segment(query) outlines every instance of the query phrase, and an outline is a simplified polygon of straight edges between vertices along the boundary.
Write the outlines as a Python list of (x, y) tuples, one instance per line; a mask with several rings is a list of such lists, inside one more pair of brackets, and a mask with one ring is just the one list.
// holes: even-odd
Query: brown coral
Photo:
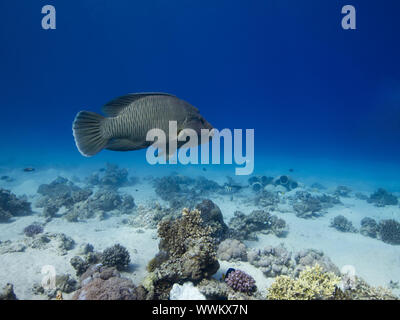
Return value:
[(214, 229), (209, 226), (204, 226), (200, 211), (196, 209), (190, 211), (187, 209), (183, 209), (181, 218), (174, 220), (166, 220), (159, 223), (158, 233), (161, 240), (159, 246), (161, 252), (163, 252), (164, 258), (159, 260), (158, 266), (152, 262), (154, 293), (156, 298), (167, 298), (169, 295), (169, 291), (174, 283), (182, 283), (186, 281), (190, 281), (196, 283), (205, 278), (211, 277), (219, 268), (219, 264), (216, 258), (216, 241), (212, 236)]

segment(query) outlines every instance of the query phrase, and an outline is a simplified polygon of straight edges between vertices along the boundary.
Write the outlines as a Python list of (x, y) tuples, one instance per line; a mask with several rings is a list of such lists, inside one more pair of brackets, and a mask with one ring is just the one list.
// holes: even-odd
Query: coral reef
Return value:
[(51, 233), (47, 232), (43, 234), (39, 234), (32, 238), (28, 237), (23, 240), (24, 244), (28, 247), (35, 249), (43, 250), (51, 248), (57, 251), (58, 255), (67, 255), (68, 251), (73, 249), (75, 245), (75, 241), (70, 237), (62, 233)]
[(79, 276), (86, 272), (90, 265), (90, 263), (89, 263), (79, 256), (73, 256), (75, 257), (71, 258), (70, 263), (75, 270), (76, 271), (76, 275)]
[(53, 181), (49, 184), (41, 184), (36, 192), (43, 196), (37, 201), (36, 206), (40, 208), (47, 208), (44, 214), (51, 217), (62, 207), (70, 208), (76, 203), (83, 201), (89, 198), (92, 193), (92, 191), (88, 189), (83, 189), (77, 186), (72, 182), (67, 179), (62, 177), (58, 177)]
[(14, 242), (10, 240), (6, 240), (8, 241), (0, 241), (0, 254), (10, 253), (17, 252), (24, 252), (27, 247), (26, 245), (20, 242)]
[(108, 189), (112, 189), (116, 190), (122, 187), (127, 186), (131, 186), (137, 183), (138, 179), (134, 177), (128, 178), (128, 171), (125, 169), (121, 169), (115, 164), (107, 163), (105, 168), (101, 169), (97, 172), (94, 173), (86, 179), (87, 183), (92, 186), (97, 186), (101, 188)]
[(186, 282), (182, 285), (176, 284), (173, 285), (171, 290), (170, 293), (170, 300), (206, 300), (205, 296), (200, 292), (198, 288), (194, 287), (193, 283), (191, 282)]
[(247, 186), (242, 185), (234, 181), (232, 177), (228, 176), (227, 177), (228, 182), (224, 183), (221, 189), (217, 188), (219, 189), (215, 190), (220, 192), (219, 193), (224, 195), (226, 194), (231, 195), (239, 192), (243, 189), (247, 187)]
[(360, 192), (356, 192), (355, 195), (356, 198), (360, 200), (366, 200), (364, 201), (368, 200), (369, 197), (366, 195)]
[[(371, 286), (361, 278), (356, 275), (352, 287), (338, 293), (341, 293), (341, 299), (352, 300), (398, 300), (398, 297), (392, 293), (389, 289), (380, 286), (378, 287), (373, 287)], [(337, 293), (335, 299), (338, 299), (338, 295)]]
[(267, 298), (270, 300), (325, 300), (334, 298), (337, 285), (340, 283), (340, 278), (331, 272), (324, 272), (322, 267), (317, 264), (312, 267), (308, 267), (304, 270), (300, 272), (299, 276), (296, 280), (286, 275), (278, 276), (269, 288)]
[(256, 290), (255, 280), (251, 276), (244, 272), (240, 270), (235, 270), (231, 272), (226, 276), (225, 281), (228, 285), (230, 287), (236, 291), (244, 292), (245, 293), (250, 294)]
[(29, 237), (33, 237), (38, 234), (43, 233), (44, 230), (42, 225), (41, 225), (37, 223), (34, 223), (25, 227), (23, 231), (25, 235)]
[(125, 212), (130, 210), (135, 207), (134, 198), (129, 195), (120, 196), (116, 191), (112, 190), (100, 190), (90, 199), (89, 204), (91, 210), (98, 210), (106, 212), (118, 209)]
[(195, 203), (202, 200), (210, 194), (220, 192), (226, 190), (215, 182), (207, 179), (203, 177), (199, 177), (195, 179), (177, 174), (172, 174), (172, 175), (159, 178), (154, 180), (155, 193), (162, 199), (169, 202), (170, 208), (181, 209), (186, 206), (189, 207), (194, 207)]
[(121, 277), (115, 268), (105, 267), (100, 264), (92, 266), (81, 276), (80, 281), (81, 288), (77, 291), (75, 293), (72, 298), (74, 300), (143, 300), (146, 296), (146, 292), (143, 287), (136, 287), (130, 279)]
[(212, 235), (214, 231), (212, 227), (208, 226), (204, 226), (200, 211), (196, 209), (190, 211), (187, 209), (183, 209), (181, 217), (175, 220), (164, 220), (160, 222), (158, 229), (158, 234), (161, 239), (159, 245), (160, 252), (163, 252), (164, 258), (159, 260), (159, 265), (153, 264), (152, 268), (154, 271), (149, 274), (144, 282), (147, 290), (151, 291), (154, 298), (160, 299), (164, 299), (168, 298), (172, 284), (176, 283), (180, 284), (188, 281), (197, 283), (203, 279), (211, 277), (219, 268), (219, 264), (216, 258), (216, 242)]
[(280, 203), (280, 199), (278, 194), (279, 193), (263, 189), (260, 193), (259, 192), (255, 198), (255, 204), (258, 206), (265, 207), (263, 208), (271, 209), (275, 208), (276, 205)]
[(372, 238), (376, 238), (390, 244), (396, 245), (400, 244), (400, 223), (393, 219), (386, 219), (379, 222), (379, 225), (373, 218), (366, 217), (361, 220), (361, 226), (360, 233), (364, 235)]
[(258, 268), (263, 272), (266, 277), (275, 277), (279, 275), (285, 275), (292, 274), (294, 270), (295, 266), (294, 262), (291, 258), (293, 254), (287, 250), (283, 244), (281, 244), (275, 247), (269, 246), (261, 250), (253, 249), (249, 250), (247, 256), (250, 263)]
[(331, 222), (330, 226), (334, 228), (339, 231), (343, 232), (347, 232), (356, 233), (357, 231), (357, 229), (353, 226), (352, 222), (342, 215), (339, 215), (335, 217), (334, 218)]
[(337, 204), (340, 204), (340, 200), (336, 197), (332, 197), (325, 194), (319, 195), (312, 195), (311, 193), (304, 191), (296, 191), (295, 196), (290, 199), (294, 210), (295, 210), (297, 216), (303, 218), (313, 218), (318, 217), (322, 215), (324, 209), (330, 208)]
[(53, 205), (49, 203), (45, 205), (44, 204), (42, 215), (46, 218), (50, 218), (50, 219), (54, 217), (57, 213), (59, 209), (57, 206), (58, 205)]
[(0, 188), (0, 222), (7, 222), (10, 218), (18, 216), (28, 215), (32, 213), (31, 204), (27, 201), (25, 197), (21, 197), (19, 198), (8, 190)]
[(235, 239), (226, 239), (220, 243), (218, 247), (217, 254), (218, 259), (224, 260), (227, 261), (247, 261), (247, 250), (245, 245), (241, 242)]
[(94, 252), (94, 248), (92, 244), (88, 243), (84, 243), (79, 246), (79, 254), (86, 255), (90, 253)]
[(380, 221), (379, 226), (379, 238), (384, 242), (391, 244), (396, 245), (400, 244), (400, 223), (393, 219), (386, 219), (388, 220), (384, 220)]
[(296, 276), (307, 267), (311, 267), (317, 264), (326, 272), (332, 272), (338, 275), (340, 274), (339, 269), (333, 264), (331, 260), (320, 251), (313, 249), (302, 250), (296, 253), (292, 259), (293, 253), (287, 249), (282, 243), (276, 247), (268, 246), (261, 250), (257, 249), (252, 249), (248, 251), (247, 256), (250, 263), (261, 270), (266, 277), (274, 277), (282, 275), (289, 275)]
[(56, 291), (62, 291), (60, 292), (70, 293), (77, 290), (78, 288), (78, 284), (76, 280), (71, 277), (71, 275), (67, 274), (61, 274), (56, 276)]
[(367, 200), (368, 203), (372, 203), (376, 206), (381, 207), (383, 207), (387, 205), (397, 205), (398, 203), (398, 198), (384, 189), (380, 188), (375, 193), (371, 194), (369, 198)]
[(75, 291), (79, 288), (78, 282), (68, 274), (61, 274), (56, 276), (55, 287), (46, 289), (40, 284), (36, 283), (33, 285), (32, 290), (33, 294), (38, 295), (45, 295), (48, 299), (52, 299), (57, 298), (57, 295), (62, 296), (62, 292), (67, 293), (71, 293)]
[(196, 286), (202, 294), (206, 296), (207, 299), (214, 300), (249, 300), (262, 299), (258, 291), (252, 292), (248, 294), (244, 292), (236, 291), (232, 288), (228, 286), (228, 284), (224, 281), (218, 281), (215, 279), (204, 279)]
[(296, 265), (294, 272), (295, 276), (296, 276), (303, 270), (307, 267), (311, 267), (317, 264), (321, 267), (324, 272), (331, 272), (337, 275), (340, 275), (340, 271), (337, 266), (333, 263), (329, 257), (325, 255), (322, 251), (314, 249), (305, 249), (307, 250), (302, 250), (296, 253), (294, 257)]
[(256, 233), (259, 232), (267, 234), (274, 234), (279, 237), (283, 237), (288, 233), (288, 228), (284, 220), (274, 215), (269, 214), (266, 210), (254, 210), (248, 215), (246, 215), (240, 211), (236, 211), (233, 218), (229, 221), (230, 232), (230, 237), (240, 240), (257, 240), (257, 236)]
[(135, 206), (134, 198), (129, 195), (125, 195), (121, 196), (116, 190), (112, 189), (101, 189), (91, 197), (83, 201), (76, 203), (65, 213), (64, 218), (70, 222), (74, 222), (91, 218), (96, 215), (100, 219), (104, 219), (106, 213), (112, 211), (116, 213), (129, 214)]
[(321, 202), (315, 197), (308, 193), (304, 192), (300, 192), (296, 193), (297, 197), (296, 201), (293, 205), (293, 209), (295, 210), (296, 214), (296, 216), (303, 218), (307, 218), (318, 217), (322, 215), (321, 211), (322, 211), (323, 208)]
[(103, 265), (107, 267), (114, 267), (119, 271), (123, 270), (127, 268), (130, 262), (130, 256), (128, 250), (120, 244), (117, 244), (104, 250), (102, 254), (101, 253), (101, 258), (100, 260)]
[(335, 196), (340, 197), (346, 197), (346, 198), (350, 197), (350, 195), (352, 191), (349, 187), (345, 186), (339, 186), (335, 189), (334, 194)]
[(373, 238), (377, 238), (378, 232), (379, 232), (379, 228), (378, 224), (374, 219), (367, 217), (366, 217), (361, 220), (361, 224), (360, 233), (365, 236), (367, 236)]
[(311, 184), (310, 188), (318, 191), (322, 190), (326, 190), (327, 188), (323, 185), (320, 183), (316, 182), (312, 184)]
[(13, 284), (7, 283), (2, 289), (0, 292), (0, 301), (3, 300), (18, 300), (14, 292)]
[(207, 199), (196, 205), (196, 209), (200, 211), (202, 220), (204, 225), (211, 226), (214, 232), (210, 235), (218, 242), (220, 242), (226, 238), (228, 231), (228, 226), (224, 222), (222, 213), (220, 209), (213, 201)]
[(132, 216), (123, 220), (122, 219), (122, 223), (132, 226), (136, 228), (146, 228), (155, 229), (160, 221), (164, 219), (172, 219), (178, 217), (178, 212), (171, 208), (167, 208), (162, 206), (158, 203), (153, 203), (147, 206), (142, 205), (136, 206), (135, 214)]
[(106, 212), (117, 210), (121, 213), (130, 213), (135, 206), (133, 197), (129, 195), (125, 195), (121, 196), (115, 189), (101, 189), (92, 196), (92, 190), (82, 189), (76, 186), (71, 182), (63, 178), (58, 178), (48, 185), (42, 185), (39, 187), (43, 196), (37, 203), (37, 207), (43, 207), (43, 215), (50, 218), (55, 216), (59, 209), (64, 206), (67, 210), (63, 217), (70, 222), (74, 222), (91, 218), (96, 215), (98, 218), (103, 219)]
[(202, 294), (206, 296), (207, 299), (212, 300), (227, 300), (229, 295), (229, 294), (234, 292), (234, 290), (228, 286), (225, 282), (218, 281), (214, 279), (203, 279), (197, 286), (197, 287)]

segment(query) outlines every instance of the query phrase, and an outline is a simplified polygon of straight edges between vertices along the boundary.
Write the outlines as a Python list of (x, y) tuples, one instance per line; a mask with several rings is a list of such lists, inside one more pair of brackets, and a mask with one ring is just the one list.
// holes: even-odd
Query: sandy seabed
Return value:
[[(400, 281), (400, 253), (399, 246), (392, 245), (364, 236), (359, 233), (344, 233), (330, 227), (331, 220), (338, 215), (342, 215), (352, 222), (355, 227), (359, 228), (361, 220), (367, 216), (378, 220), (387, 219), (398, 219), (400, 211), (398, 206), (377, 207), (365, 201), (353, 198), (341, 198), (342, 204), (331, 208), (321, 217), (314, 219), (297, 218), (290, 206), (280, 204), (277, 211), (271, 212), (284, 219), (290, 228), (286, 238), (260, 234), (257, 241), (244, 241), (249, 248), (262, 248), (269, 245), (275, 246), (283, 242), (289, 250), (296, 251), (312, 248), (323, 251), (340, 269), (345, 266), (353, 266), (357, 274), (374, 286), (388, 286), (390, 281)], [(5, 253), (0, 255), (0, 287), (12, 282), (14, 290), (19, 299), (45, 299), (47, 297), (33, 294), (32, 288), (35, 283), (41, 283), (43, 276), (41, 272), (43, 266), (52, 265), (58, 274), (66, 274), (75, 275), (75, 271), (69, 262), (73, 256), (78, 255), (79, 248), (82, 244), (91, 243), (96, 251), (101, 251), (115, 244), (119, 243), (127, 248), (131, 257), (130, 271), (120, 273), (123, 277), (131, 278), (136, 285), (147, 275), (146, 264), (158, 251), (158, 241), (156, 229), (137, 228), (121, 223), (128, 215), (110, 216), (106, 220), (89, 219), (85, 222), (69, 222), (57, 217), (45, 225), (45, 232), (56, 233), (63, 233), (75, 240), (75, 248), (62, 255), (52, 248), (46, 249), (33, 249), (28, 247), (24, 252)], [(28, 178), (24, 173), (14, 172), (15, 181), (11, 183), (0, 182), (0, 187), (10, 190), (19, 196), (25, 194), (32, 203), (34, 214), (13, 219), (10, 223), (0, 223), (0, 241), (16, 241), (24, 239), (23, 228), (34, 222), (44, 222), (44, 218), (38, 216), (42, 209), (34, 208), (38, 196), (36, 192), (39, 184), (52, 182), (57, 176), (72, 177), (71, 173), (51, 169), (40, 173), (35, 173)], [(227, 224), (235, 211), (241, 211), (247, 214), (256, 208), (248, 198), (250, 190), (232, 198), (219, 195), (209, 198), (219, 206)], [(254, 277), (258, 288), (261, 292), (265, 292), (274, 279), (265, 277), (261, 271), (247, 262), (234, 262), (220, 261), (220, 270), (213, 276), (219, 279), (230, 267), (241, 269)], [(118, 189), (124, 193), (130, 194), (134, 197), (136, 205), (147, 205), (153, 202), (164, 203), (155, 194), (154, 189), (146, 179), (141, 179), (139, 185)], [(207, 178), (222, 182), (224, 177), (214, 177), (208, 174)], [(66, 300), (73, 294), (64, 294)], [(400, 291), (396, 289), (392, 291), (398, 295)]]

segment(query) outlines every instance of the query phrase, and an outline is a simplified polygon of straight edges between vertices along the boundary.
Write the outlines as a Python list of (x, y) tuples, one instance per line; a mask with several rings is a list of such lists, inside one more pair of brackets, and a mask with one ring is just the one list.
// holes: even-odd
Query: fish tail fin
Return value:
[(77, 114), (73, 123), (73, 134), (77, 148), (82, 155), (87, 157), (92, 156), (96, 154), (102, 150), (106, 145), (108, 141), (104, 136), (102, 132), (102, 126), (106, 118), (100, 115), (93, 112), (86, 111), (82, 111)]

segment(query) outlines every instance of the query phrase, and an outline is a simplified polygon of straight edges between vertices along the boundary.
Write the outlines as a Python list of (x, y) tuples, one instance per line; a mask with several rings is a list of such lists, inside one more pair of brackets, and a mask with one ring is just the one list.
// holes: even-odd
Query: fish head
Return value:
[(185, 124), (185, 128), (189, 128), (195, 131), (199, 135), (201, 135), (201, 131), (202, 129), (206, 129), (212, 131), (213, 127), (205, 118), (198, 113), (191, 113), (186, 119)]

